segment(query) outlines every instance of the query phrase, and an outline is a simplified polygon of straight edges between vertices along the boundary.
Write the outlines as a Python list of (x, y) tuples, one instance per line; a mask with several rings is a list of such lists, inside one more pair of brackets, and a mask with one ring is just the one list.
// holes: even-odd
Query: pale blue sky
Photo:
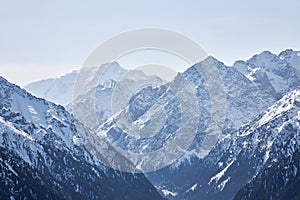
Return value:
[(248, 1), (233, 0), (221, 1), (212, 0), (206, 1), (183, 1), (157, 0), (145, 1), (141, 0), (129, 1), (92, 1), (58, 0), (46, 1), (36, 0), (18, 1), (12, 0), (8, 1), (0, 0), (0, 75), (18, 84), (23, 85), (33, 80), (59, 75), (74, 69), (78, 69), (92, 50), (107, 39), (122, 32), (138, 28), (149, 27), (165, 28), (177, 31), (191, 38), (203, 47), (206, 52), (229, 65), (238, 59), (245, 59), (264, 50), (270, 50), (277, 53), (287, 48), (300, 49), (300, 1), (296, 0), (276, 1), (260, 1), (256, 0)]

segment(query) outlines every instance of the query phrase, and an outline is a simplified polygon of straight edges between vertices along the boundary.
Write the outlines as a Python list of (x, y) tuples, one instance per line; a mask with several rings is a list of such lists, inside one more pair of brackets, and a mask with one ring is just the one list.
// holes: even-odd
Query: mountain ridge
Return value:
[[(200, 120), (194, 128), (197, 132), (190, 146), (181, 157), (170, 165), (154, 172), (147, 173), (146, 175), (161, 193), (171, 199), (196, 199), (200, 196), (207, 199), (224, 198), (250, 199), (257, 198), (257, 194), (265, 189), (261, 182), (270, 184), (274, 180), (270, 174), (276, 174), (276, 180), (280, 180), (283, 185), (274, 187), (270, 193), (264, 193), (264, 197), (280, 195), (284, 197), (290, 190), (286, 189), (281, 172), (290, 162), (281, 152), (289, 151), (293, 155), (294, 163), (297, 163), (297, 148), (292, 149), (288, 146), (281, 146), (281, 141), (286, 142), (291, 138), (291, 131), (298, 133), (297, 114), (291, 113), (290, 109), (297, 109), (298, 100), (293, 101), (292, 94), (299, 93), (299, 80), (300, 52), (288, 49), (277, 55), (267, 51), (255, 55), (246, 61), (236, 61), (233, 66), (228, 66), (211, 56), (203, 61), (192, 66), (179, 75), (170, 83), (159, 85), (149, 85), (138, 91), (128, 100), (128, 105), (122, 112), (112, 116), (104, 115), (102, 122), (95, 125), (94, 120), (88, 118), (91, 130), (123, 149), (142, 153), (154, 151), (162, 147), (166, 141), (176, 137), (176, 132), (183, 123), (182, 118), (181, 105), (176, 95), (183, 94), (188, 90), (187, 96), (198, 102), (189, 108), (199, 114)], [(225, 97), (225, 101), (217, 101), (219, 107), (225, 109), (225, 119), (221, 126), (222, 130), (217, 137), (210, 135), (209, 143), (205, 145), (202, 144), (207, 133), (211, 133), (210, 124), (214, 119), (214, 114), (220, 117), (223, 113), (215, 112), (212, 108), (212, 94), (217, 94), (210, 87), (205, 76), (205, 70), (212, 67), (217, 70), (218, 74), (211, 74), (213, 79), (220, 79), (226, 96), (220, 94), (217, 99), (221, 99)], [(165, 122), (159, 131), (152, 126), (151, 132), (160, 131), (148, 140), (132, 137), (128, 133), (135, 128), (141, 130), (149, 124), (157, 123), (161, 118)], [(108, 100), (118, 81), (112, 81), (105, 85), (94, 85), (101, 95), (106, 91)], [(272, 156), (280, 158), (283, 164), (281, 170), (276, 170), (276, 166), (269, 160)], [(87, 102), (88, 95), (82, 95), (79, 102)], [(285, 121), (297, 119), (291, 128)], [(97, 108), (100, 111), (107, 107), (105, 103), (102, 109), (101, 101)], [(297, 186), (297, 182), (289, 182), (289, 188)], [(195, 116), (186, 120), (195, 122)], [(269, 138), (273, 138), (276, 142), (270, 143)], [(153, 163), (159, 163), (159, 160), (152, 159)], [(97, 99), (106, 99), (99, 95)], [(283, 139), (278, 138), (282, 132)], [(151, 114), (160, 113), (156, 117)], [(286, 168), (292, 172), (294, 168)], [(283, 104), (284, 98), (289, 99)], [(164, 119), (161, 114), (167, 114)], [(130, 117), (131, 121), (123, 119)], [(184, 88), (184, 83), (189, 85)], [(273, 192), (277, 190), (282, 193)], [(289, 177), (291, 174), (285, 173)], [(270, 169), (265, 166), (269, 165)]]
[(42, 198), (55, 199), (121, 199), (143, 198), (154, 199), (162, 199), (148, 180), (141, 174), (126, 173), (117, 171), (102, 164), (89, 152), (83, 144), (81, 131), (88, 132), (83, 126), (81, 127), (71, 114), (66, 111), (64, 107), (33, 96), (24, 90), (0, 77), (0, 152), (1, 156), (0, 163), (0, 173), (1, 197), (6, 198), (21, 198), (38, 199)]

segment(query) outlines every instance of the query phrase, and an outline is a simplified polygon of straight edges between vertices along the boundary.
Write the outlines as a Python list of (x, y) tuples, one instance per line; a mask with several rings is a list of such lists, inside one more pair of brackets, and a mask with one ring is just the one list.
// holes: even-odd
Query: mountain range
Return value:
[[(237, 61), (231, 66), (227, 66), (213, 57), (209, 57), (178, 74), (173, 81), (167, 83), (156, 76), (149, 76), (140, 71), (123, 69), (118, 63), (110, 63), (82, 71), (76, 71), (56, 79), (49, 79), (35, 82), (25, 86), (26, 90), (41, 98), (37, 98), (2, 78), (0, 87), (1, 131), (0, 145), (1, 149), (1, 195), (33, 198), (61, 198), (65, 199), (84, 198), (123, 199), (198, 199), (300, 199), (299, 171), (300, 159), (299, 153), (300, 101), (300, 52), (289, 49), (276, 55), (268, 51), (255, 55), (247, 61)], [(169, 161), (170, 154), (161, 154), (151, 158), (151, 162), (140, 160), (131, 160), (121, 154), (118, 149), (141, 154), (157, 151), (176, 138), (181, 131), (194, 134), (187, 143), (189, 146)], [(121, 159), (127, 167), (141, 168), (144, 173), (123, 172), (108, 167), (101, 163), (104, 158), (114, 162), (113, 166), (119, 165)], [(214, 68), (216, 73), (209, 74), (213, 84), (220, 84), (221, 88), (211, 86), (204, 73), (208, 68)], [(114, 92), (121, 88), (129, 91), (130, 97), (119, 95), (115, 100)], [(119, 111), (114, 111), (119, 104), (126, 105)], [(105, 152), (108, 145), (114, 154)], [(63, 105), (59, 106), (44, 99)], [(133, 88), (141, 84), (143, 88)], [(87, 142), (83, 136), (91, 139)], [(133, 131), (136, 135), (127, 134)]]
[(117, 171), (105, 166), (96, 159), (86, 148), (83, 144), (82, 134), (91, 134), (85, 127), (78, 122), (74, 118), (64, 107), (33, 96), (19, 87), (8, 82), (4, 78), (0, 78), (0, 155), (1, 199), (131, 199), (135, 198), (150, 199), (163, 199), (142, 173), (136, 174)]

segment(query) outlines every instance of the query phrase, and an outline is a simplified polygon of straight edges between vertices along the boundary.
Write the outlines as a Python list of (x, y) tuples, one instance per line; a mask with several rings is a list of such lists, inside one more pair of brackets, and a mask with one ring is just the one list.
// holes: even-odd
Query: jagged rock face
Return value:
[(300, 79), (300, 51), (293, 51), (292, 49), (288, 49), (284, 51), (279, 54), (279, 58), (287, 61), (290, 65), (296, 69), (297, 73), (298, 79)]
[[(138, 80), (144, 83), (154, 83), (160, 85), (164, 82), (159, 77), (146, 75), (141, 70), (127, 70), (123, 68), (116, 62), (104, 64), (98, 67), (91, 67), (83, 68), (79, 71), (75, 71), (55, 79), (48, 79), (35, 82), (28, 84), (24, 88), (31, 93), (39, 97), (44, 98), (52, 102), (65, 106), (68, 111), (72, 113), (85, 125), (90, 128), (95, 130), (100, 125), (113, 115), (112, 104), (113, 93), (117, 85), (124, 84), (125, 86), (121, 89), (127, 89), (125, 87), (129, 87)], [(123, 96), (119, 98), (123, 101)]]
[(113, 106), (112, 101), (117, 103), (126, 101), (126, 97), (122, 96), (124, 91), (119, 92), (115, 91), (120, 88), (120, 85), (122, 85), (121, 89), (126, 90), (131, 89), (132, 84), (134, 85), (136, 80), (142, 80), (143, 82), (147, 82), (161, 84), (162, 80), (155, 76), (149, 76), (145, 75), (142, 71), (132, 70), (128, 71), (120, 67), (118, 63), (110, 63), (112, 64), (103, 65), (95, 72), (93, 72), (93, 68), (86, 68), (82, 69), (78, 75), (78, 78), (75, 85), (74, 95), (74, 99), (67, 107), (81, 123), (88, 127), (92, 130), (96, 130), (99, 126), (111, 117), (116, 111)]
[[(271, 93), (267, 93), (232, 67), (226, 67), (221, 63), (211, 58), (205, 61), (208, 62), (202, 62), (187, 70), (184, 74), (185, 78), (190, 81), (191, 85), (198, 86), (197, 93), (200, 98), (201, 118), (203, 123), (200, 127), (201, 133), (205, 132), (205, 127), (209, 121), (209, 103), (209, 92), (205, 88), (203, 81), (197, 74), (196, 67), (215, 64), (218, 69), (223, 81), (226, 94), (227, 106), (226, 118), (223, 130), (223, 138), (219, 141), (220, 145), (217, 145), (207, 158), (204, 159), (205, 161), (197, 159), (192, 148), (187, 151), (187, 154), (172, 165), (156, 172), (147, 174), (148, 178), (159, 188), (162, 193), (168, 194), (168, 197), (181, 199), (183, 194), (188, 190), (190, 192), (197, 189), (195, 185), (199, 186), (209, 182), (212, 175), (217, 172), (218, 166), (222, 164), (216, 157), (222, 155), (227, 151), (225, 147), (229, 148), (230, 142), (229, 136), (236, 131), (233, 131), (247, 122), (254, 119), (256, 115), (263, 111), (274, 102), (276, 98)], [(239, 175), (233, 175), (233, 177), (238, 177), (236, 181), (236, 185), (231, 186), (231, 191), (227, 191), (230, 197), (233, 198), (232, 194), (240, 188), (240, 184), (245, 184), (253, 177), (253, 173), (249, 175), (242, 170)], [(195, 199), (207, 193), (213, 193), (212, 185), (210, 189), (203, 186), (202, 193), (194, 195)], [(295, 81), (285, 90), (288, 91), (298, 87), (295, 85), (300, 83)], [(199, 143), (199, 137), (195, 136), (195, 148)], [(258, 160), (253, 159), (251, 165), (253, 166)], [(216, 187), (222, 188), (223, 186), (219, 183)], [(230, 181), (225, 179), (223, 185)], [(208, 162), (214, 165), (203, 164)], [(197, 177), (199, 181), (196, 180), (192, 177)], [(246, 166), (251, 169), (246, 162)], [(217, 197), (212, 194), (212, 198)], [(128, 107), (134, 107), (132, 104)], [(153, 94), (148, 96), (154, 96)]]
[[(116, 86), (117, 81), (109, 81), (99, 85), (87, 84), (86, 88), (93, 88), (75, 102), (80, 107), (84, 105), (94, 105), (86, 108), (97, 112), (89, 127), (114, 145), (128, 151), (143, 153), (155, 151), (163, 147), (166, 142), (175, 138), (183, 120), (182, 108), (180, 102), (174, 91), (186, 93), (182, 80), (188, 84), (190, 91), (186, 94), (195, 97), (197, 104), (186, 105), (195, 112), (191, 116), (183, 119), (193, 122), (191, 129), (198, 130), (190, 146), (176, 162), (157, 171), (146, 175), (161, 193), (171, 199), (233, 199), (256, 199), (277, 198), (286, 199), (299, 198), (298, 190), (299, 186), (299, 102), (300, 58), (300, 53), (292, 50), (286, 50), (277, 56), (267, 51), (254, 56), (247, 61), (237, 61), (233, 67), (228, 67), (211, 57), (200, 63), (196, 64), (167, 84), (159, 86), (149, 86), (142, 89), (133, 94), (127, 107), (119, 113), (112, 112), (110, 101)], [(202, 153), (199, 148), (203, 150), (203, 137), (212, 131), (208, 128), (213, 118), (212, 99), (211, 92), (207, 86), (207, 81), (200, 72), (205, 68), (215, 66), (221, 78), (226, 97), (225, 116), (224, 122), (220, 122), (221, 132), (218, 141), (215, 145), (216, 137), (212, 141), (213, 150)], [(130, 135), (132, 131), (147, 137), (142, 139), (138, 134)], [(106, 154), (102, 157), (115, 157), (113, 155)], [(158, 158), (153, 158), (153, 163), (159, 162)], [(218, 105), (223, 106), (224, 101), (219, 101)], [(95, 98), (89, 103), (91, 96)], [(86, 115), (83, 119), (91, 119)], [(294, 91), (286, 96), (289, 91)], [(212, 78), (218, 77), (212, 74)], [(274, 103), (282, 97), (279, 102)], [(199, 116), (198, 120), (194, 117)]]
[(291, 50), (286, 50), (278, 55), (278, 56), (267, 51), (261, 53), (254, 56), (250, 59), (246, 61), (237, 61), (233, 66), (242, 73), (259, 88), (263, 91), (273, 96), (277, 99), (281, 98), (284, 95), (288, 92), (299, 87), (300, 75), (300, 56), (299, 52), (295, 52)]
[[(190, 186), (187, 181), (184, 187), (172, 192), (176, 192), (179, 194), (173, 199), (198, 199), (200, 195), (205, 199), (234, 199), (255, 199), (276, 198), (280, 197), (288, 199), (289, 195), (295, 198), (300, 193), (292, 189), (298, 186), (299, 174), (298, 169), (300, 166), (299, 160), (300, 128), (300, 90), (295, 90), (282, 98), (282, 99), (249, 123), (241, 127), (238, 131), (233, 134), (229, 134), (218, 142), (214, 148), (207, 157), (200, 161), (196, 167), (197, 171), (192, 179), (189, 180)], [(294, 191), (290, 194), (288, 191)]]
[(74, 118), (62, 107), (35, 97), (25, 91), (14, 85), (9, 83), (4, 79), (0, 77), (0, 171), (1, 197), (6, 198), (49, 199), (161, 199), (159, 194), (143, 174), (136, 174), (120, 172), (107, 167), (98, 162), (86, 149), (84, 145), (79, 131), (84, 131), (88, 132), (84, 127), (75, 122)]
[[(200, 117), (196, 127), (197, 133), (190, 147), (181, 158), (169, 166), (155, 172), (146, 175), (162, 192), (165, 188), (171, 191), (176, 188), (175, 192), (180, 193), (185, 188), (191, 184), (191, 179), (202, 171), (198, 168), (199, 159), (203, 157), (203, 151), (200, 150), (203, 146), (202, 141), (206, 134), (210, 132), (209, 125), (212, 119), (211, 99), (210, 92), (202, 75), (201, 70), (213, 66), (217, 69), (222, 81), (226, 96), (226, 105), (222, 108), (226, 109), (225, 119), (220, 137), (236, 130), (245, 123), (253, 119), (275, 101), (272, 96), (264, 93), (235, 68), (227, 67), (222, 63), (211, 57), (206, 60), (188, 69), (187, 71), (180, 75), (192, 89), (192, 94), (197, 100), (198, 106), (192, 105), (195, 113), (200, 113)], [(164, 86), (154, 88), (150, 87), (145, 88), (133, 96), (127, 108), (119, 114), (112, 117), (96, 131), (106, 133), (104, 134), (114, 144), (129, 151), (137, 151), (141, 150), (142, 153), (155, 151), (160, 148), (168, 141), (176, 137), (176, 132), (180, 127), (182, 116), (179, 103), (173, 88), (180, 88), (182, 83), (176, 80)], [(128, 136), (128, 131), (124, 127), (120, 128), (124, 118), (130, 118), (133, 122), (126, 127), (143, 126), (154, 123), (155, 118), (150, 114), (166, 112), (167, 117), (159, 130), (151, 129), (151, 133), (158, 133), (153, 137), (151, 137), (148, 141), (144, 138), (135, 140)], [(191, 116), (185, 120), (193, 120)], [(159, 114), (158, 118), (163, 119)], [(158, 109), (155, 105), (160, 105)], [(219, 102), (220, 104), (225, 102)]]
[[(217, 68), (223, 83), (223, 85), (226, 95), (225, 102), (219, 102), (225, 104), (226, 113), (225, 123), (223, 129), (236, 129), (240, 126), (256, 116), (257, 114), (265, 109), (274, 102), (274, 99), (270, 96), (262, 92), (257, 88), (246, 78), (234, 68), (227, 67), (222, 63), (212, 58), (208, 58), (208, 59), (190, 68), (180, 76), (193, 88), (193, 94), (197, 100), (199, 110), (194, 110), (195, 113), (200, 112), (200, 119), (198, 123), (199, 135), (204, 133), (207, 129), (211, 119), (211, 102), (209, 90), (201, 73), (202, 68), (214, 66)], [(180, 88), (183, 82), (174, 80), (174, 81), (164, 86), (154, 88), (150, 87), (145, 88), (133, 96), (132, 97), (127, 109), (126, 109), (120, 114), (115, 116), (105, 123), (100, 128), (109, 135), (110, 131), (114, 135), (122, 135), (122, 132), (113, 121), (119, 121), (122, 115), (131, 117), (133, 122), (129, 127), (133, 127), (142, 121), (144, 123), (150, 123), (151, 119), (149, 112), (156, 104), (161, 105), (169, 105), (162, 108), (173, 117), (172, 123), (166, 123), (162, 130), (161, 135), (171, 136), (180, 126), (174, 127), (174, 125), (180, 124), (181, 113), (180, 109), (180, 105), (176, 96), (174, 93), (172, 88)], [(122, 139), (113, 138), (113, 140), (118, 140), (118, 143), (123, 143), (125, 135)], [(159, 137), (153, 144), (159, 144), (158, 139), (162, 140)], [(147, 148), (151, 148), (151, 145), (147, 145)], [(199, 141), (195, 141), (194, 144), (199, 143)], [(131, 148), (133, 149), (137, 147), (136, 146)], [(118, 134), (115, 133), (117, 130)]]
[[(260, 151), (263, 156), (263, 165), (258, 173), (236, 194), (235, 199), (299, 199), (300, 195), (299, 187), (300, 185), (300, 175), (299, 171), (300, 163), (300, 145), (299, 147), (300, 139), (300, 91), (298, 90), (288, 95), (275, 106), (269, 110), (270, 115), (266, 117), (262, 117), (261, 123), (265, 123), (266, 130), (263, 132), (269, 132), (269, 137), (262, 138), (267, 142), (267, 147), (266, 147)], [(265, 119), (271, 121), (266, 123)]]

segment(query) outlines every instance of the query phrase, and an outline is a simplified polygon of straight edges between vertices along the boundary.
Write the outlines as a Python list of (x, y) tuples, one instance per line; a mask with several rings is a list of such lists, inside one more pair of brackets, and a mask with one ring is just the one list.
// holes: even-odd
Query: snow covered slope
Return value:
[[(97, 67), (85, 68), (81, 69), (81, 71), (74, 71), (58, 78), (53, 79), (53, 78), (34, 82), (29, 84), (24, 87), (27, 91), (36, 96), (42, 98), (60, 105), (66, 106), (72, 102), (75, 95), (79, 95), (79, 91), (75, 91), (76, 93), (74, 95), (74, 89), (78, 77), (85, 80), (80, 84), (84, 83), (85, 88), (81, 89), (86, 92), (88, 90), (97, 86), (98, 84), (103, 85), (106, 81), (111, 80), (117, 81), (117, 80), (128, 71), (124, 69), (116, 62), (108, 63), (101, 65)], [(77, 76), (80, 72), (80, 77)]]
[[(197, 131), (193, 142), (183, 158), (176, 162), (177, 167), (183, 162), (187, 162), (192, 157), (202, 158), (208, 153), (210, 145), (217, 141), (218, 135), (211, 134), (212, 130), (210, 126), (212, 122), (213, 111), (211, 103), (211, 97), (204, 79), (200, 72), (206, 68), (215, 67), (220, 75), (226, 96), (225, 102), (217, 102), (224, 113), (225, 122), (219, 134), (234, 130), (252, 119), (274, 102), (273, 97), (261, 91), (243, 75), (234, 68), (228, 67), (214, 58), (210, 57), (205, 60), (193, 66), (183, 73), (177, 76), (171, 83), (158, 87), (149, 86), (133, 95), (127, 108), (116, 114), (102, 125), (97, 131), (105, 135), (115, 144), (122, 148), (132, 151), (150, 152), (159, 149), (168, 141), (176, 137), (177, 131), (182, 129), (183, 120), (194, 123), (191, 129), (186, 131)], [(154, 136), (146, 139), (142, 137), (136, 140), (126, 133), (131, 132), (135, 126), (142, 135), (143, 129), (145, 133), (154, 134)], [(191, 98), (196, 98), (196, 105), (190, 102), (185, 102), (185, 104), (180, 104), (178, 95), (187, 96), (192, 96)], [(185, 105), (192, 112), (183, 119), (182, 116), (187, 113), (180, 112)], [(191, 92), (187, 91), (183, 84), (191, 86)], [(208, 146), (206, 150), (203, 144), (204, 138), (208, 138), (206, 145)], [(166, 120), (160, 116), (163, 113), (166, 113)], [(199, 116), (198, 122), (194, 119), (198, 112)], [(156, 123), (159, 121), (166, 122), (163, 124)], [(133, 121), (128, 124), (129, 118)], [(154, 124), (154, 126), (149, 126), (146, 124)], [(159, 125), (159, 130), (154, 129)], [(158, 116), (153, 116), (154, 112)], [(222, 127), (222, 122), (218, 125)]]
[[(123, 68), (116, 62), (104, 64), (98, 67), (83, 68), (79, 71), (75, 71), (56, 79), (49, 79), (31, 83), (25, 87), (26, 90), (35, 95), (63, 106), (69, 111), (75, 114), (76, 117), (85, 125), (94, 129), (107, 120), (113, 114), (112, 107), (112, 95), (116, 86), (117, 82), (122, 81), (119, 84), (127, 85), (129, 89), (134, 84), (150, 83), (159, 85), (163, 82), (159, 77), (146, 75), (142, 71), (136, 70), (127, 70)], [(124, 91), (119, 92), (124, 94)]]
[[(113, 105), (116, 105), (121, 102), (126, 104), (126, 96), (133, 93), (136, 88), (135, 86), (147, 84), (149, 83), (157, 85), (160, 85), (164, 82), (156, 76), (150, 76), (145, 74), (141, 71), (137, 70), (131, 70), (127, 71), (119, 66), (116, 62), (111, 65), (107, 66), (106, 72), (102, 73), (93, 73), (85, 74), (85, 72), (81, 72), (79, 77), (82, 81), (78, 80), (76, 89), (73, 102), (69, 105), (67, 107), (74, 115), (77, 119), (87, 127), (91, 128), (91, 130), (95, 130), (103, 123), (112, 116), (116, 109), (113, 111)], [(87, 82), (82, 80), (88, 80), (92, 80)], [(119, 89), (121, 91), (115, 91)]]
[(299, 87), (300, 77), (300, 53), (295, 51), (290, 50), (286, 50), (278, 55), (278, 56), (268, 51), (263, 52), (254, 56), (246, 61), (237, 61), (233, 66), (247, 77), (251, 81), (257, 85), (262, 90), (278, 99), (280, 98), (288, 92)]
[[(91, 134), (62, 107), (35, 97), (13, 84), (0, 77), (0, 178), (0, 190), (1, 198), (8, 199), (76, 199), (162, 199), (155, 189), (143, 174), (136, 174), (119, 172), (107, 167), (100, 163), (88, 152), (83, 144), (82, 134)], [(105, 145), (103, 148), (103, 156), (106, 156), (105, 151)], [(117, 159), (117, 152), (114, 158)]]
[(291, 49), (288, 49), (284, 51), (279, 54), (279, 58), (282, 59), (286, 60), (290, 65), (296, 69), (297, 73), (298, 79), (300, 79), (300, 51), (295, 51)]
[[(267, 188), (262, 183), (271, 186), (270, 182), (275, 181), (281, 183), (273, 187), (270, 193), (264, 193), (268, 196), (291, 194), (299, 176), (291, 166), (295, 166), (298, 161), (297, 148), (291, 150), (285, 145), (293, 141), (291, 133), (299, 133), (299, 118), (294, 111), (298, 109), (298, 96), (300, 84), (300, 53), (292, 50), (287, 50), (277, 55), (267, 51), (254, 56), (247, 61), (237, 61), (233, 67), (228, 67), (216, 59), (211, 57), (191, 67), (177, 77), (171, 82), (164, 85), (150, 85), (133, 93), (128, 106), (118, 113), (112, 112), (111, 99), (118, 80), (107, 78), (101, 84), (92, 77), (97, 77), (97, 70), (88, 70), (80, 82), (84, 84), (78, 89), (73, 108), (68, 106), (74, 113), (78, 107), (82, 112), (79, 119), (93, 131), (97, 131), (104, 137), (123, 150), (141, 153), (154, 152), (176, 137), (176, 132), (180, 130), (182, 123), (182, 119), (193, 122), (187, 132), (198, 131), (189, 149), (173, 164), (153, 173), (147, 173), (148, 177), (161, 193), (171, 199), (198, 199), (202, 197), (206, 199), (231, 199), (235, 197), (239, 199), (255, 198), (258, 192)], [(212, 66), (216, 67), (221, 78), (226, 97), (225, 108), (225, 119), (224, 124), (218, 124), (222, 130), (220, 137), (216, 139), (209, 126), (213, 119), (212, 97), (207, 87), (206, 80), (199, 71)], [(195, 97), (198, 104), (187, 103), (183, 106), (188, 107), (191, 112), (190, 116), (184, 116), (182, 112), (183, 105), (180, 104), (177, 94), (185, 94)], [(186, 93), (183, 82), (187, 83), (192, 90)], [(208, 137), (208, 147), (214, 146), (212, 151), (202, 143)], [(280, 153), (286, 151), (291, 152), (291, 158)], [(155, 164), (159, 163), (159, 157), (152, 160)], [(218, 106), (224, 107), (224, 102), (217, 102)], [(124, 82), (125, 87), (130, 86), (130, 82)], [(272, 108), (260, 115), (264, 111), (273, 104)], [(119, 102), (127, 98), (119, 96)], [(270, 161), (277, 156), (275, 164)], [(276, 167), (276, 163), (281, 167), (279, 171)], [(277, 104), (273, 103), (284, 96)], [(34, 113), (33, 109), (28, 109), (30, 113)], [(289, 91), (295, 91), (285, 96)], [(195, 116), (200, 116), (195, 122)], [(289, 177), (287, 182), (283, 177)], [(212, 75), (213, 80), (218, 76)], [(278, 195), (275, 191), (282, 191)], [(135, 134), (131, 135), (133, 129)], [(277, 162), (277, 158), (282, 160)]]
[[(190, 182), (193, 184), (180, 184), (185, 187), (176, 190), (175, 188), (164, 188), (179, 194), (173, 199), (199, 199), (200, 196), (205, 199), (241, 199), (272, 199), (282, 197), (279, 199), (288, 199), (299, 196), (299, 191), (298, 189), (300, 176), (299, 171), (300, 164), (299, 160), (300, 140), (300, 90), (295, 90), (285, 96), (264, 112), (256, 117), (255, 119), (241, 127), (238, 131), (221, 139), (207, 157), (200, 161), (197, 166), (193, 168), (197, 172), (193, 172), (194, 176), (190, 176)], [(198, 186), (192, 190), (191, 187), (194, 185)]]
[(78, 71), (74, 71), (58, 78), (54, 78), (33, 82), (25, 86), (24, 89), (25, 89), (32, 94), (38, 97), (46, 99), (57, 104), (62, 105), (64, 106), (68, 104), (72, 101), (73, 95), (74, 86), (76, 79)]

